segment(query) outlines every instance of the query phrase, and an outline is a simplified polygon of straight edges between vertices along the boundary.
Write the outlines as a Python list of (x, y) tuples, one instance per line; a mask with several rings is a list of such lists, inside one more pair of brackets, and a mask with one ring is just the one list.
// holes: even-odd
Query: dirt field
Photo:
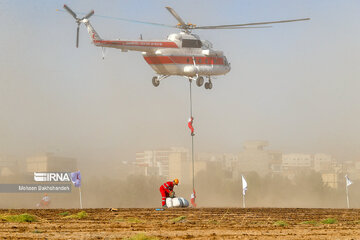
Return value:
[[(142, 233), (150, 238), (155, 237), (159, 239), (276, 239), (360, 239), (360, 210), (356, 209), (347, 210), (341, 209), (283, 209), (255, 208), (251, 209), (223, 208), (201, 208), (199, 209), (171, 209), (163, 211), (155, 211), (155, 209), (121, 209), (117, 212), (110, 212), (106, 209), (84, 209), (88, 215), (81, 219), (67, 218), (59, 214), (67, 211), (69, 215), (79, 213), (79, 209), (68, 210), (64, 209), (33, 210), (29, 209), (12, 210), (0, 209), (1, 216), (27, 213), (37, 216), (37, 222), (14, 223), (3, 220), (0, 224), (0, 239), (120, 239), (133, 237)], [(330, 224), (321, 221), (328, 219), (331, 223), (330, 218), (337, 222)]]

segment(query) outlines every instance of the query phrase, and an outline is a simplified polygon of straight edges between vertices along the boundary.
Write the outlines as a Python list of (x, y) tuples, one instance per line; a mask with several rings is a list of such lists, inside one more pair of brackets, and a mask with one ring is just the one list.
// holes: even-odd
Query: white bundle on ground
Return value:
[(189, 202), (185, 199), (181, 197), (178, 197), (174, 198), (166, 198), (166, 204), (168, 208), (173, 208), (171, 207), (178, 208), (182, 208), (189, 207)]

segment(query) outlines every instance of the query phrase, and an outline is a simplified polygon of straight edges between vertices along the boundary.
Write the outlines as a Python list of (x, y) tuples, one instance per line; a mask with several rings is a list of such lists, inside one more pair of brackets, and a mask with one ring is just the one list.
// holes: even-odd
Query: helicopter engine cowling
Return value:
[(184, 73), (189, 76), (196, 76), (194, 75), (198, 74), (198, 68), (195, 66), (185, 66), (184, 69)]
[(206, 55), (207, 56), (221, 56), (225, 55), (223, 53), (223, 51), (217, 51), (209, 49), (205, 49), (207, 50), (202, 50), (202, 54)]

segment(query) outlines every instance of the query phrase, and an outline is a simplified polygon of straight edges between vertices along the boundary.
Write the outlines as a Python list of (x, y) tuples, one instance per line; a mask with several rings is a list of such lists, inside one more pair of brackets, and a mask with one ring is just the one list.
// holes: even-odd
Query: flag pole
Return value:
[(75, 172), (71, 172), (71, 181), (75, 187), (75, 188), (79, 188), (79, 193), (80, 209), (82, 209), (83, 208), (82, 203), (81, 185), (81, 175), (79, 170)]
[(245, 208), (245, 204), (246, 200), (245, 197), (247, 189), (247, 183), (243, 175), (241, 175), (242, 183), (242, 192), (243, 200), (242, 198), (243, 202), (243, 208)]
[(80, 209), (83, 209), (82, 202), (82, 196), (81, 191), (81, 187), (79, 187), (79, 191), (80, 201)]
[(347, 183), (346, 185), (346, 189), (347, 203), (347, 208), (350, 208), (349, 203), (348, 189)]
[(245, 195), (243, 193), (243, 208), (245, 208)]
[(346, 181), (346, 191), (347, 203), (347, 207), (350, 208), (349, 199), (349, 192), (348, 188), (352, 183), (352, 182), (348, 177), (346, 173), (345, 177)]

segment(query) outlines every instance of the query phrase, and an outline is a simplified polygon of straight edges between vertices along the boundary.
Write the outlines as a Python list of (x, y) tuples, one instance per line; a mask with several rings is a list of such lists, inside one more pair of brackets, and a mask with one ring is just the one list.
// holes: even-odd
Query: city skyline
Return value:
[[(325, 152), (345, 161), (359, 159), (360, 113), (356, 103), (360, 102), (359, 87), (359, 58), (356, 53), (359, 49), (360, 35), (357, 29), (359, 1), (301, 1), (289, 2), (284, 0), (268, 1), (232, 1), (220, 2), (196, 1), (174, 2), (149, 0), (144, 8), (138, 9), (138, 1), (121, 1), (117, 4), (94, 1), (70, 1), (66, 3), (75, 10), (85, 12), (94, 9), (98, 14), (157, 22), (176, 23), (164, 7), (170, 5), (187, 21), (202, 25), (308, 17), (312, 18), (310, 22), (279, 25), (269, 29), (260, 29), (216, 32), (210, 31), (195, 32), (202, 38), (211, 41), (216, 49), (224, 51), (232, 65), (232, 71), (227, 75), (214, 80), (214, 88), (210, 91), (194, 87), (194, 109), (195, 145), (196, 151), (233, 152), (240, 150), (243, 142), (248, 139), (267, 139), (275, 149), (282, 149), (287, 152)], [(188, 84), (186, 79), (176, 77), (168, 79), (156, 89), (151, 85), (151, 79), (154, 74), (139, 54), (132, 52), (124, 53), (114, 50), (108, 50), (104, 61), (100, 50), (92, 46), (85, 29), (80, 28), (80, 49), (75, 48), (76, 25), (68, 14), (57, 12), (63, 3), (44, 1), (3, 1), (0, 6), (4, 10), (0, 16), (5, 27), (2, 32), (6, 37), (0, 40), (2, 70), (0, 74), (0, 153), (23, 157), (39, 152), (55, 152), (62, 155), (73, 156), (82, 161), (98, 162), (102, 159), (115, 162), (119, 159), (131, 159), (134, 152), (147, 148), (154, 149), (165, 145), (190, 147), (190, 138), (186, 123), (189, 117)], [(141, 33), (144, 39), (164, 39), (174, 30), (127, 23), (93, 17), (90, 21), (101, 36), (108, 38), (137, 39)], [(209, 18), (208, 14), (217, 16), (220, 12), (228, 12), (222, 19)], [(188, 3), (192, 5), (191, 11), (186, 7)]]

